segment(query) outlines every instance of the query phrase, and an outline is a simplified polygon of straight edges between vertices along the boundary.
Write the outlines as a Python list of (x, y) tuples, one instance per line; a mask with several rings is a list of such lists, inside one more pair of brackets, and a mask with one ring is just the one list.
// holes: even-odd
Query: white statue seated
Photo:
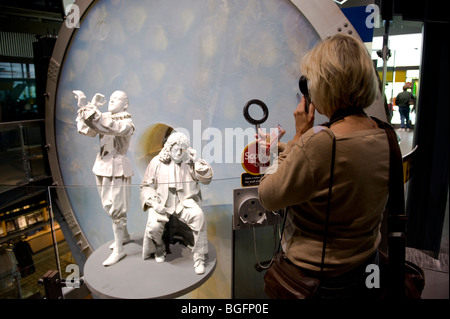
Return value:
[(210, 165), (205, 160), (196, 158), (196, 151), (190, 147), (188, 138), (183, 133), (175, 132), (169, 136), (160, 153), (151, 160), (146, 170), (141, 186), (140, 197), (143, 210), (149, 212), (143, 240), (143, 260), (154, 254), (156, 262), (164, 262), (166, 253), (163, 235), (165, 225), (171, 216), (186, 224), (193, 232), (194, 243), (191, 249), (193, 253), (194, 269), (197, 274), (203, 274), (205, 270), (205, 264), (208, 251), (207, 229), (205, 216), (201, 206), (201, 194), (199, 183), (209, 184), (213, 175), (213, 171)]

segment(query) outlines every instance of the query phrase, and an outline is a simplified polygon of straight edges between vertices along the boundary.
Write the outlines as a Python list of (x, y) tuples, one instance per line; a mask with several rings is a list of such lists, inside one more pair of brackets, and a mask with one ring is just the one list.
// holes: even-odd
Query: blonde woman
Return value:
[[(378, 83), (371, 59), (363, 43), (352, 37), (339, 34), (320, 43), (305, 56), (301, 65), (302, 76), (306, 79), (310, 101), (309, 112), (305, 112), (305, 97), (301, 100), (294, 112), (296, 134), (293, 139), (283, 146), (284, 150), (279, 157), (276, 169), (269, 169), (261, 181), (259, 188), (259, 196), (262, 204), (266, 209), (274, 211), (287, 207), (287, 218), (284, 230), (282, 246), (288, 260), (312, 276), (324, 278), (318, 296), (324, 298), (352, 298), (369, 296), (371, 289), (365, 287), (366, 265), (378, 262), (377, 249), (381, 239), (380, 228), (383, 213), (388, 197), (389, 159), (389, 146), (385, 130), (378, 127), (377, 123), (365, 114), (364, 109), (372, 104), (378, 92)], [(330, 180), (333, 140), (335, 140), (335, 155), (326, 247), (322, 263), (323, 244)], [(313, 127), (315, 110), (331, 119), (326, 125)]]

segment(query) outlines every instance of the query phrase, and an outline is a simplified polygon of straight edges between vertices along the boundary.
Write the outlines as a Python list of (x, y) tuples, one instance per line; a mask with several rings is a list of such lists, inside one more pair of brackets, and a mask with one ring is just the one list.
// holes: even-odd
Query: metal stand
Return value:
[[(44, 288), (46, 299), (64, 299), (62, 288), (66, 286), (66, 280), (61, 278), (59, 272), (55, 270), (48, 270), (43, 277), (38, 280), (38, 284), (45, 287)], [(80, 286), (84, 284), (84, 281), (80, 278), (79, 283)]]

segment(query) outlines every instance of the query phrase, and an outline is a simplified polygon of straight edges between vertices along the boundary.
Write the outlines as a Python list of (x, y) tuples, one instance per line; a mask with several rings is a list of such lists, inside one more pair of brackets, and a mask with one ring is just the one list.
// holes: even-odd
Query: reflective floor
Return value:
[(399, 136), (400, 140), (400, 148), (403, 156), (407, 154), (412, 150), (413, 146), (414, 131), (413, 130), (407, 131), (405, 131), (401, 129), (396, 129), (397, 135)]

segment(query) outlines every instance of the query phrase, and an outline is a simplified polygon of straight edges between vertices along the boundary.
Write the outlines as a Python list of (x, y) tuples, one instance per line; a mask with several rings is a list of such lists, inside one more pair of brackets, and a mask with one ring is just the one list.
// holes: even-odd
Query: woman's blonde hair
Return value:
[(329, 117), (339, 108), (344, 109), (350, 107), (365, 108), (371, 105), (375, 99), (379, 89), (377, 77), (373, 63), (366, 48), (362, 42), (348, 35), (338, 34), (320, 43), (314, 48), (306, 54), (302, 60), (301, 67), (302, 74), (307, 78), (310, 96), (314, 105), (319, 112)]

